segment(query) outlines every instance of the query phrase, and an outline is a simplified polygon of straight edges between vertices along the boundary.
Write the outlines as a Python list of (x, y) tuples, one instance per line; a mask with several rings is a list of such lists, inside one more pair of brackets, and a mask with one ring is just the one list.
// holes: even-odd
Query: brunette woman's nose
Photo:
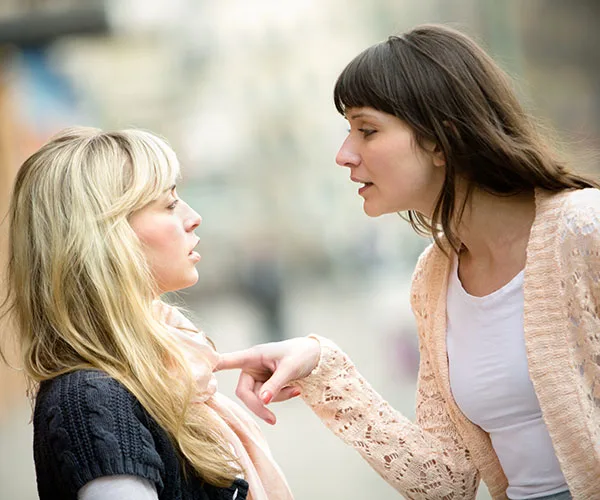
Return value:
[(336, 156), (336, 162), (339, 166), (348, 167), (352, 167), (357, 166), (360, 162), (360, 156), (352, 149), (352, 144), (348, 137), (342, 145), (339, 150)]

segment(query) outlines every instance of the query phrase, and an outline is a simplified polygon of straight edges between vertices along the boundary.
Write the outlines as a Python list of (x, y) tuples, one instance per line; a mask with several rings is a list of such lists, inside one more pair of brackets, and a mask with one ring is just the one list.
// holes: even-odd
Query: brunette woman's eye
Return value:
[(357, 129), (363, 134), (364, 139), (365, 138), (375, 133), (376, 131), (377, 130), (363, 128), (359, 128), (361, 129)]

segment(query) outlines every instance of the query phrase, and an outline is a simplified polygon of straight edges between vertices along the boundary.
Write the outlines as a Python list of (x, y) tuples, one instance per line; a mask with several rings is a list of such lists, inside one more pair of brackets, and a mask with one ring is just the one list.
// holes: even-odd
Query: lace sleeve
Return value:
[(468, 451), (462, 443), (454, 426), (445, 411), (444, 404), (437, 391), (426, 353), (421, 351), (421, 358), (417, 407), (417, 424), (413, 423), (391, 407), (369, 384), (359, 373), (351, 361), (332, 341), (316, 336), (321, 344), (321, 358), (318, 366), (311, 375), (299, 383), (303, 398), (330, 430), (360, 453), (379, 475), (409, 499), (474, 499), (479, 481), (479, 474), (471, 462)]

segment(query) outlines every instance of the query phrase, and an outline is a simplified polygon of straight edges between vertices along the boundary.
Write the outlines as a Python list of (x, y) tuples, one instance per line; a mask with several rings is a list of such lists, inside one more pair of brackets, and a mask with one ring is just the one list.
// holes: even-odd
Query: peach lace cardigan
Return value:
[[(360, 375), (348, 357), (331, 341), (317, 336), (322, 346), (321, 359), (315, 371), (300, 383), (304, 399), (331, 430), (360, 453), (379, 474), (404, 496), (411, 499), (475, 499), (481, 476), (494, 499), (506, 499), (507, 481), (487, 433), (469, 421), (456, 405), (450, 390), (446, 346), (446, 292), (450, 260), (433, 244), (421, 256), (413, 276), (411, 300), (420, 338), (420, 363), (415, 424), (393, 409)], [(524, 287), (524, 330), (530, 375), (562, 470), (574, 499), (600, 499), (600, 190), (586, 189), (552, 194), (536, 190), (536, 214), (528, 243)]]

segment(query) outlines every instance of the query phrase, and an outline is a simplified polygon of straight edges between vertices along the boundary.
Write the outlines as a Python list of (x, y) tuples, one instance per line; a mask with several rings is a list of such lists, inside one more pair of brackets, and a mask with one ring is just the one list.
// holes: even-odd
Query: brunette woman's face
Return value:
[(350, 130), (336, 157), (336, 164), (350, 168), (350, 180), (362, 184), (357, 193), (364, 198), (363, 208), (366, 214), (373, 217), (388, 213), (411, 210), (430, 216), (444, 181), (444, 161), (439, 153), (435, 153), (433, 144), (425, 146), (431, 151), (425, 151), (416, 143), (412, 129), (396, 116), (367, 107), (346, 109), (346, 117), (350, 125)]
[(199, 243), (199, 239), (194, 232), (203, 220), (193, 209), (177, 196), (175, 185), (160, 197), (145, 207), (132, 214), (129, 220), (131, 226), (140, 240), (152, 274), (157, 284), (160, 294), (185, 288), (197, 283), (198, 275), (195, 265), (200, 261), (200, 255), (192, 249)]

